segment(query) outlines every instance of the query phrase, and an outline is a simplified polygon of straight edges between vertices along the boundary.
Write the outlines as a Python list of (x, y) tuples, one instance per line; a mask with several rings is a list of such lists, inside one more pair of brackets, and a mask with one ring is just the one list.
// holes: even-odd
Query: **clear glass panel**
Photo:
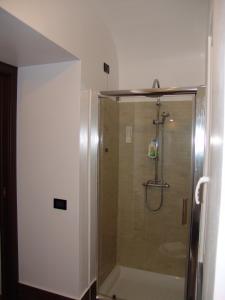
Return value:
[(109, 100), (105, 99), (100, 101), (100, 129), (99, 170), (99, 176), (100, 180), (99, 189), (99, 257), (98, 278), (100, 285), (111, 272), (117, 263), (117, 225), (118, 203), (118, 168), (119, 164), (118, 157), (119, 142), (118, 135), (118, 106), (116, 101)]
[[(164, 300), (184, 300), (184, 278), (186, 274), (189, 218), (191, 205), (192, 159), (192, 139), (193, 101), (182, 101), (178, 96), (169, 101), (161, 101), (161, 105), (156, 105), (157, 99), (142, 98), (141, 100), (133, 98), (118, 102), (107, 99), (100, 100), (100, 132), (101, 136), (100, 155), (99, 190), (99, 276), (98, 281), (100, 294), (116, 299), (139, 300), (153, 299)], [(155, 151), (156, 158), (151, 158), (147, 155), (155, 156), (148, 152)], [(143, 183), (149, 185), (143, 187)]]

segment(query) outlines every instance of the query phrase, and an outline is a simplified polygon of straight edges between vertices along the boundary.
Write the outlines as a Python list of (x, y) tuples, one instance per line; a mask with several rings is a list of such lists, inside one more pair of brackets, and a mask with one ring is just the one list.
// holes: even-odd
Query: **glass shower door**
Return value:
[[(192, 137), (194, 114), (194, 104), (193, 97), (188, 96), (182, 97), (177, 96), (173, 98), (160, 98), (160, 104), (157, 105), (157, 99), (144, 97), (115, 101), (107, 98), (100, 100), (100, 155), (99, 190), (99, 268), (98, 287), (101, 294), (113, 299), (142, 300), (151, 299), (166, 300), (183, 300), (188, 253), (188, 237), (192, 199)], [(149, 151), (154, 141), (156, 143), (155, 154), (151, 157)]]

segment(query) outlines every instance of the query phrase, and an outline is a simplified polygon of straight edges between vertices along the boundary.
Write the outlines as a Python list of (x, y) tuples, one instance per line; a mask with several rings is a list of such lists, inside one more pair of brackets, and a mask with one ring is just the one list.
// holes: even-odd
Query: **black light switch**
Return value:
[(106, 63), (104, 63), (103, 68), (105, 73), (110, 74), (110, 66)]
[(54, 198), (54, 208), (56, 209), (67, 210), (67, 200)]

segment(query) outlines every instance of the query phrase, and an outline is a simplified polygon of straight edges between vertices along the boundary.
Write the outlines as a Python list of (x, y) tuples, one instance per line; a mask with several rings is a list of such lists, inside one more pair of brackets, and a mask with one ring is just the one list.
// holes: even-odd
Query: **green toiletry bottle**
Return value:
[(156, 159), (158, 155), (157, 150), (157, 141), (156, 139), (152, 139), (149, 145), (148, 152), (147, 156), (152, 159)]

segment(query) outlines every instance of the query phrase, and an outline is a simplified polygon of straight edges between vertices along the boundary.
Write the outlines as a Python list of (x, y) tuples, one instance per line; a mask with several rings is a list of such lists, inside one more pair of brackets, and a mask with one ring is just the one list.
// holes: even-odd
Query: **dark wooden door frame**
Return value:
[(4, 171), (4, 175), (1, 171), (0, 186), (0, 191), (1, 203), (0, 207), (1, 221), (2, 243), (2, 278), (3, 300), (12, 300), (17, 299), (18, 271), (18, 252), (17, 229), (17, 203), (16, 180), (16, 123), (17, 101), (17, 68), (0, 62), (0, 73), (4, 80), (6, 94), (2, 95), (4, 98), (4, 108), (1, 112), (1, 116), (3, 124), (3, 133), (1, 139), (4, 161), (3, 159)]

